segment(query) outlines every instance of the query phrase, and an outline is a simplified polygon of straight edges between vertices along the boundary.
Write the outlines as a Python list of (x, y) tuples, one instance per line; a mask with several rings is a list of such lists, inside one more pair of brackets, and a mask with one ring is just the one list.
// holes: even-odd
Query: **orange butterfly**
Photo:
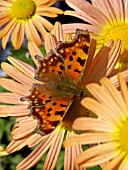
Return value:
[[(79, 86), (82, 77), (86, 62), (89, 45), (90, 41), (90, 37), (88, 31), (77, 30), (74, 38), (69, 42), (59, 42), (57, 46), (56, 51), (51, 50), (50, 55), (49, 53), (46, 60), (38, 56), (35, 56), (39, 62), (39, 67), (36, 72), (35, 78), (38, 80), (43, 82), (43, 84), (34, 84), (31, 90), (31, 94), (23, 99), (29, 101), (30, 115), (31, 115), (38, 120), (37, 132), (43, 135), (50, 134), (48, 133), (52, 132), (59, 123), (69, 111), (74, 112), (78, 109), (74, 107), (78, 102), (80, 106), (81, 97), (84, 97), (84, 92)], [(78, 111), (79, 113), (79, 108)]]

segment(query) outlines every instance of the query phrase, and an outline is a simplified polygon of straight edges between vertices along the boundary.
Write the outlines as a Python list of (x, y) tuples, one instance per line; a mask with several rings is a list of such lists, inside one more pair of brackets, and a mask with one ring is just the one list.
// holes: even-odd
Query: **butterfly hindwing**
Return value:
[(41, 107), (32, 107), (31, 112), (32, 116), (33, 114), (34, 116), (38, 121), (38, 132), (44, 135), (45, 135), (53, 131), (60, 122), (64, 116), (67, 110), (69, 102), (66, 100), (61, 99), (55, 100), (57, 99), (52, 99), (52, 101)]
[(64, 116), (69, 105), (69, 101), (65, 99), (56, 98), (48, 95), (43, 87), (43, 85), (38, 84), (34, 84), (32, 89), (31, 90), (31, 94), (25, 98), (29, 101), (30, 116), (31, 115), (38, 120), (37, 131), (37, 132), (43, 134), (41, 135), (45, 135), (53, 131), (57, 125), (62, 119)]

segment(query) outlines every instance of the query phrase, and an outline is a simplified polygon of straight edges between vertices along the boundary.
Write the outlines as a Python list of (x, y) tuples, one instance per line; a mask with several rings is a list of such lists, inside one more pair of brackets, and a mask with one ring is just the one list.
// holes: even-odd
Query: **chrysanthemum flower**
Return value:
[[(16, 123), (13, 128), (11, 133), (12, 137), (12, 141), (7, 148), (7, 152), (11, 153), (19, 150), (26, 145), (29, 147), (37, 146), (32, 153), (21, 162), (17, 167), (18, 170), (22, 170), (31, 168), (33, 166), (41, 159), (44, 154), (48, 151), (48, 154), (43, 168), (49, 170), (54, 169), (62, 146), (64, 137), (66, 134), (66, 139), (77, 135), (75, 133), (71, 127), (74, 119), (81, 116), (85, 116), (86, 110), (81, 106), (80, 101), (81, 98), (77, 97), (77, 103), (74, 98), (72, 105), (68, 108), (65, 116), (53, 131), (46, 135), (41, 135), (40, 131), (38, 131), (39, 127), (39, 121), (37, 115), (35, 120), (33, 119), (34, 113), (33, 111), (33, 116), (29, 114), (31, 109), (36, 108), (35, 105), (40, 103), (40, 98), (35, 98), (38, 100), (31, 100), (36, 97), (33, 94), (34, 84), (42, 86), (43, 82), (38, 80), (34, 78), (35, 73), (33, 68), (29, 65), (17, 59), (10, 57), (7, 59), (13, 64), (2, 63), (2, 68), (8, 75), (14, 79), (14, 80), (3, 78), (0, 79), (0, 85), (9, 90), (11, 92), (0, 93), (0, 102), (1, 102), (13, 105), (0, 105), (0, 116), (2, 117), (11, 116), (16, 117)], [(87, 83), (92, 82), (98, 82), (101, 77), (109, 75), (113, 69), (119, 56), (119, 52), (121, 48), (119, 40), (115, 45), (110, 41), (94, 56), (96, 45), (95, 40), (91, 40), (88, 56), (83, 77), (80, 86), (83, 89)], [(78, 145), (65, 148), (64, 165), (64, 170), (74, 170), (74, 161), (78, 155), (82, 152), (82, 147), (78, 143)], [(53, 29), (52, 33), (48, 33), (46, 36), (46, 43), (49, 47), (53, 48), (57, 45), (57, 41), (64, 40), (64, 36), (61, 25), (58, 22)], [(38, 47), (34, 43), (30, 43), (29, 46), (32, 55), (40, 55), (41, 53)], [(128, 70), (122, 73), (127, 82), (128, 76)], [(23, 102), (20, 99), (29, 95), (29, 103), (27, 100)], [(117, 79), (115, 75), (112, 80), (117, 86)], [(42, 66), (35, 63), (40, 69), (44, 64), (42, 62)], [(39, 91), (35, 91), (35, 95), (39, 93)], [(40, 60), (44, 58), (41, 54)], [(37, 105), (37, 109), (41, 109)], [(41, 97), (41, 92), (38, 96)], [(28, 107), (29, 104), (30, 109), (29, 111)], [(104, 58), (101, 58), (103, 54)], [(28, 90), (32, 89), (31, 92)], [(38, 115), (38, 110), (36, 112)], [(49, 35), (49, 39), (47, 38)], [(39, 132), (40, 134), (36, 133)]]
[[(67, 146), (73, 144), (90, 144), (94, 146), (86, 150), (79, 155), (76, 160), (77, 164), (83, 167), (90, 167), (101, 164), (104, 164), (103, 169), (106, 170), (124, 170), (128, 169), (128, 132), (127, 134), (128, 126), (128, 89), (121, 75), (119, 75), (119, 81), (120, 85), (121, 93), (114, 87), (110, 80), (106, 78), (100, 80), (101, 86), (95, 83), (87, 85), (87, 88), (92, 95), (96, 99), (89, 98), (89, 97), (82, 100), (82, 105), (89, 109), (97, 115), (100, 119), (88, 118), (79, 118), (74, 122), (73, 127), (76, 130), (82, 130), (87, 132), (78, 137), (70, 139), (64, 144)], [(100, 145), (93, 145), (98, 144)]]
[(65, 15), (71, 15), (79, 18), (91, 24), (92, 25), (87, 24), (83, 25), (84, 24), (72, 24), (66, 25), (65, 24), (64, 29), (70, 31), (71, 33), (73, 28), (75, 29), (81, 27), (83, 27), (94, 33), (97, 37), (98, 47), (99, 48), (110, 39), (116, 40), (117, 38), (121, 39), (122, 43), (122, 48), (120, 56), (118, 61), (119, 61), (117, 66), (123, 69), (128, 66), (128, 41), (127, 43), (128, 35), (127, 33), (128, 29), (128, 4), (127, 0), (91, 0), (92, 4), (91, 4), (85, 0), (79, 0), (81, 1), (75, 0), (66, 0), (66, 1), (69, 6), (75, 10), (76, 11), (67, 11), (66, 10)]
[(35, 42), (38, 46), (42, 46), (42, 39), (44, 39), (44, 36), (46, 32), (46, 28), (49, 32), (52, 29), (53, 25), (47, 20), (43, 17), (57, 17), (57, 14), (63, 14), (62, 10), (58, 9), (54, 7), (50, 7), (57, 1), (55, 0), (7, 0), (1, 0), (0, 3), (0, 24), (1, 28), (0, 33), (0, 39), (2, 39), (2, 45), (5, 50), (6, 46), (6, 45), (11, 34), (11, 40), (13, 45), (15, 49), (19, 49), (23, 42), (25, 34), (27, 38), (27, 39)]

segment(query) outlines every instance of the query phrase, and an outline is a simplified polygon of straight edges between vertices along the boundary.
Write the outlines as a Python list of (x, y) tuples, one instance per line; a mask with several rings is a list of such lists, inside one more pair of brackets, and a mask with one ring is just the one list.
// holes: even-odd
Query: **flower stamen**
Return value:
[(34, 1), (32, 0), (26, 0), (28, 1), (24, 0), (18, 0), (14, 1), (11, 8), (11, 12), (12, 16), (18, 19), (28, 19), (30, 18), (35, 14), (36, 10), (36, 5)]
[(128, 139), (128, 120), (125, 120), (127, 121), (123, 122), (120, 132), (120, 136), (119, 134), (120, 140), (120, 146), (127, 154), (128, 152), (128, 141), (127, 143)]
[(105, 27), (104, 28), (102, 32), (101, 36), (98, 37), (98, 40), (99, 44), (104, 44), (104, 42), (106, 42), (111, 39), (113, 39), (115, 41), (118, 39), (120, 39), (122, 44), (122, 48), (120, 56), (118, 62), (118, 67), (120, 68), (128, 66), (128, 43), (127, 38), (128, 40), (128, 33), (127, 35), (128, 29), (128, 23), (122, 22), (120, 22), (116, 24), (114, 24), (114, 21), (112, 25), (109, 25)]

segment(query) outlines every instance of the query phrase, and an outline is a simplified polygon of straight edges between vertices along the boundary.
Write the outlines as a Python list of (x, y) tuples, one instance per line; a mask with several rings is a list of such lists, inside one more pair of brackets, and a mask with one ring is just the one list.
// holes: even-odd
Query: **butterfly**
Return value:
[(23, 99), (29, 101), (30, 116), (31, 114), (37, 120), (37, 124), (36, 132), (42, 135), (46, 135), (53, 131), (56, 127), (63, 119), (70, 109), (73, 112), (75, 103), (81, 98), (84, 94), (83, 90), (78, 87), (78, 85), (81, 80), (86, 63), (90, 40), (89, 32), (81, 30), (76, 30), (76, 34), (72, 40), (68, 42), (59, 42), (56, 48), (56, 51), (51, 50), (45, 59), (39, 56), (35, 56), (39, 63), (39, 66), (36, 71), (35, 77), (37, 80), (42, 82), (42, 84), (34, 84), (30, 91), (30, 95), (29, 95)]

